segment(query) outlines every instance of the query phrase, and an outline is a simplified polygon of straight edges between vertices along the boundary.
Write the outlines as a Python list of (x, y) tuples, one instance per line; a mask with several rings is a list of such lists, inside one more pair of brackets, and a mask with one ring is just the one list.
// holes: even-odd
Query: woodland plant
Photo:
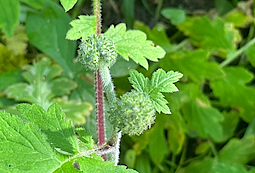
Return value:
[[(105, 33), (101, 33), (101, 7), (100, 0), (94, 0), (93, 4), (94, 10), (94, 15), (88, 16), (81, 15), (78, 19), (74, 20), (70, 23), (72, 27), (67, 33), (66, 38), (72, 40), (81, 40), (78, 50), (78, 60), (83, 64), (84, 68), (94, 72), (95, 76), (97, 120), (98, 144), (94, 145), (91, 135), (86, 132), (84, 128), (73, 125), (72, 118), (66, 119), (66, 116), (54, 97), (66, 94), (76, 87), (76, 83), (71, 81), (64, 77), (60, 79), (61, 69), (57, 66), (50, 66), (49, 60), (43, 60), (31, 66), (26, 66), (23, 76), (29, 84), (25, 83), (20, 83), (12, 85), (5, 90), (5, 94), (10, 98), (31, 103), (38, 103), (30, 105), (26, 103), (17, 105), (18, 115), (11, 115), (4, 111), (0, 111), (0, 139), (1, 143), (0, 168), (2, 172), (118, 172), (137, 172), (122, 166), (117, 166), (119, 158), (119, 149), (120, 139), (122, 134), (127, 134), (131, 136), (141, 134), (153, 125), (156, 117), (156, 112), (167, 114), (171, 113), (169, 108), (162, 92), (172, 93), (178, 91), (177, 87), (173, 83), (177, 82), (182, 76), (182, 73), (171, 71), (166, 72), (162, 69), (157, 69), (153, 74), (151, 80), (136, 70), (130, 70), (130, 75), (129, 80), (132, 85), (133, 89), (117, 98), (114, 89), (114, 85), (111, 78), (110, 69), (117, 59), (122, 57), (126, 60), (131, 59), (146, 69), (149, 67), (147, 59), (154, 61), (164, 57), (165, 53), (164, 49), (154, 45), (152, 41), (146, 40), (146, 36), (143, 32), (136, 30), (126, 31), (126, 25), (122, 23), (115, 26), (111, 26)], [(105, 128), (105, 121), (109, 121), (114, 126), (110, 138), (106, 139)], [(62, 0), (61, 2), (66, 11), (70, 9), (75, 5), (76, 1)], [(104, 92), (107, 100), (109, 118), (105, 120)], [(75, 68), (69, 64), (65, 64), (63, 60), (58, 59), (59, 63), (65, 68)], [(59, 94), (57, 91), (59, 85), (65, 85), (65, 89)], [(65, 75), (72, 78), (74, 74), (66, 73)], [(51, 2), (46, 0), (44, 4), (50, 6)], [(23, 94), (18, 92), (18, 90), (24, 90)], [(36, 3), (31, 3), (32, 6), (36, 7)], [(46, 91), (41, 94), (40, 91)]]

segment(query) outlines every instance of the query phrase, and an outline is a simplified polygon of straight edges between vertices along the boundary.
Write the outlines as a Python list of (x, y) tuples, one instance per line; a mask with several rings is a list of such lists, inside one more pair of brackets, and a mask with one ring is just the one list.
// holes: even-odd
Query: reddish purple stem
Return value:
[[(103, 93), (103, 89), (101, 77), (99, 71), (96, 71), (96, 102), (97, 108), (96, 106), (97, 112), (97, 128), (98, 140), (98, 144), (99, 146), (104, 144), (105, 142), (105, 135), (104, 118), (104, 105), (103, 101), (104, 97)], [(102, 155), (105, 161), (106, 159), (106, 155)]]

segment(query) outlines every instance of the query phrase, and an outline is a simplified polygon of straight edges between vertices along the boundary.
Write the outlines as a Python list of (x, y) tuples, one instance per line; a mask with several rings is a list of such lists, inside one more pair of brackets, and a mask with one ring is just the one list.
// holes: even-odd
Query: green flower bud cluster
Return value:
[(117, 55), (113, 41), (109, 39), (103, 35), (99, 34), (101, 35), (93, 35), (88, 37), (87, 40), (83, 41), (82, 42), (79, 46), (78, 55), (79, 53), (79, 60), (85, 67), (87, 69), (94, 71), (98, 70), (99, 62), (101, 62), (109, 68), (116, 62), (116, 59)]
[(147, 94), (135, 91), (131, 91), (131, 92), (126, 93), (118, 100), (114, 109), (109, 117), (110, 122), (119, 130), (122, 131), (123, 134), (127, 134), (131, 136), (134, 135), (139, 135), (145, 130), (151, 127), (151, 126), (154, 122), (155, 118), (155, 110), (150, 98)]

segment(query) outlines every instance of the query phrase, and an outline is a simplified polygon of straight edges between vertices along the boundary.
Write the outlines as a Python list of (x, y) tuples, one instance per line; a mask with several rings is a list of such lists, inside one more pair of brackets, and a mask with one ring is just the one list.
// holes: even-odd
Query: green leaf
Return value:
[(129, 168), (133, 168), (135, 164), (136, 159), (136, 155), (134, 150), (132, 149), (130, 149), (126, 151), (125, 154), (124, 158), (125, 162), (125, 163)]
[(167, 52), (171, 52), (176, 47), (170, 43), (166, 32), (164, 26), (159, 24), (155, 26), (152, 30), (147, 26), (143, 23), (138, 21), (135, 21), (135, 23), (134, 28), (142, 31), (147, 34), (148, 40), (154, 41), (152, 42), (156, 45), (162, 46), (161, 47)]
[(7, 0), (9, 1), (1, 1), (0, 4), (0, 14), (1, 18), (0, 19), (0, 28), (6, 36), (11, 37), (13, 36), (15, 29), (18, 25), (19, 23), (20, 9), (20, 5), (19, 0), (10, 0), (12, 1)]
[(190, 37), (190, 41), (196, 46), (209, 50), (214, 53), (218, 53), (221, 57), (226, 57), (228, 53), (232, 53), (235, 52), (236, 48), (236, 42), (239, 42), (241, 38), (240, 35), (236, 29), (235, 29), (229, 24), (224, 23), (224, 21), (219, 18), (215, 18), (212, 22), (206, 17), (196, 17), (190, 18), (190, 17), (186, 19), (184, 23), (180, 24), (178, 27), (180, 30), (184, 32), (184, 34)]
[(68, 14), (65, 13), (61, 7), (57, 4), (49, 0), (45, 0), (43, 10), (37, 13), (28, 13), (26, 24), (26, 28), (29, 40), (32, 44), (40, 50), (54, 59), (57, 63), (61, 65), (64, 70), (64, 73), (73, 78), (74, 65), (73, 60), (75, 56), (76, 43), (65, 39), (66, 33), (70, 27), (69, 23), (71, 19)]
[(227, 107), (230, 106), (234, 111), (238, 110), (239, 114), (245, 122), (250, 122), (254, 119), (255, 115), (254, 108), (255, 101), (254, 100), (255, 96), (255, 92), (254, 88), (247, 86), (246, 83), (248, 83), (253, 79), (253, 75), (247, 70), (241, 67), (228, 67), (224, 68), (224, 70), (225, 74), (226, 75), (216, 80), (210, 81), (210, 85), (213, 90), (215, 96), (219, 97), (220, 102), (223, 106)]
[(254, 55), (255, 49), (255, 44), (252, 45), (246, 49), (244, 50), (246, 51), (244, 51), (246, 55), (249, 60), (249, 61), (254, 68), (255, 66), (255, 53)]
[(155, 125), (154, 128), (153, 126), (149, 132), (149, 139), (153, 139), (154, 140), (149, 140), (149, 152), (151, 160), (157, 165), (161, 163), (162, 162), (164, 158), (167, 153), (167, 147), (165, 138), (164, 131), (163, 127), (159, 126), (160, 125)]
[(1, 150), (0, 159), (0, 168), (1, 172), (27, 172), (34, 173), (32, 172), (44, 173), (54, 169), (54, 168), (58, 167), (63, 160), (63, 158), (55, 152), (53, 150), (47, 140), (46, 135), (42, 134), (38, 127), (34, 123), (30, 122), (24, 123), (18, 116), (8, 114), (0, 110), (0, 152)]
[(230, 12), (225, 16), (225, 20), (226, 22), (234, 24), (235, 27), (239, 27), (244, 28), (253, 21), (253, 17), (245, 14), (239, 9), (235, 9)]
[(224, 15), (225, 14), (234, 8), (232, 4), (227, 0), (215, 0), (215, 6), (220, 15)]
[(86, 122), (85, 116), (89, 116), (93, 108), (93, 107), (90, 103), (86, 102), (70, 100), (67, 100), (67, 98), (58, 98), (56, 99), (55, 99), (51, 102), (55, 102), (59, 104), (62, 108), (62, 109), (65, 113), (67, 118), (72, 120), (72, 122), (76, 125), (80, 125), (78, 126), (85, 124)]
[(37, 1), (33, 0), (19, 0), (22, 2), (36, 9), (42, 9), (43, 7), (44, 0), (35, 0)]
[(32, 65), (23, 66), (26, 72), (22, 73), (23, 76), (29, 84), (25, 83), (17, 83), (10, 86), (4, 91), (9, 98), (13, 98), (17, 101), (24, 101), (32, 103), (37, 103), (47, 109), (51, 102), (54, 97), (58, 96), (62, 96), (69, 93), (77, 86), (76, 83), (66, 78), (60, 76), (62, 71), (61, 67), (57, 64), (50, 66), (51, 62), (47, 59), (44, 59)]
[(129, 57), (134, 61), (142, 66), (147, 69), (148, 69), (148, 63), (146, 59), (146, 58), (153, 61), (158, 61), (158, 59), (163, 58), (165, 54), (164, 50), (158, 46), (154, 46), (152, 42), (147, 40), (146, 39), (146, 34), (140, 31), (135, 30), (127, 31), (126, 30), (126, 25), (122, 23), (123, 24), (120, 24), (115, 27), (112, 25), (107, 31), (107, 32), (103, 34), (108, 37), (112, 40), (113, 40), (116, 47), (116, 52), (128, 61)]
[(147, 86), (148, 88), (149, 79), (144, 77), (144, 75), (135, 70), (130, 70), (130, 77), (128, 78), (130, 83), (134, 84), (131, 86), (136, 90), (140, 92), (142, 92), (146, 91)]
[(78, 142), (75, 135), (73, 125), (71, 121), (67, 121), (65, 115), (58, 104), (52, 104), (47, 111), (47, 112), (39, 106), (37, 105), (36, 105), (21, 104), (17, 106), (18, 111), (21, 113), (21, 116), (32, 122), (33, 122), (38, 125), (38, 126), (44, 134), (45, 133), (49, 141), (54, 148), (55, 149), (62, 154), (70, 155), (77, 154), (79, 151)]
[(126, 166), (114, 166), (114, 162), (106, 161), (101, 161), (94, 159), (86, 157), (82, 157), (84, 158), (78, 158), (76, 159), (80, 166), (80, 169), (84, 172), (91, 173), (89, 172), (98, 173), (106, 172), (127, 173), (137, 173), (137, 171), (130, 169), (126, 169)]
[(77, 0), (60, 0), (60, 1), (66, 12), (70, 10), (72, 8), (74, 8), (72, 7), (76, 4)]
[(143, 173), (152, 173), (152, 169), (150, 165), (151, 164), (149, 158), (149, 156), (145, 154), (144, 154), (137, 156), (135, 168), (138, 172)]
[(134, 69), (138, 67), (138, 65), (133, 61), (132, 60), (128, 61), (127, 61), (122, 58), (117, 58), (116, 62), (113, 65), (110, 69), (111, 75), (113, 77), (120, 77), (125, 76), (129, 74), (129, 70), (132, 69)]
[(177, 94), (178, 95), (180, 100), (183, 100), (181, 111), (187, 123), (187, 125), (189, 129), (189, 134), (192, 136), (199, 136), (203, 138), (206, 138), (210, 136), (213, 140), (217, 141), (221, 141), (223, 137), (223, 131), (221, 123), (222, 120), (223, 122), (224, 117), (218, 110), (212, 107), (211, 106), (209, 101), (201, 92), (198, 85), (192, 84), (185, 84), (187, 85), (182, 85), (178, 86), (180, 90)]
[(255, 145), (255, 139), (254, 135), (248, 135), (250, 136), (246, 136), (241, 139), (234, 138), (229, 141), (220, 151), (218, 155), (219, 160), (230, 164), (245, 164), (249, 161), (255, 158), (255, 149), (254, 151)]
[(172, 24), (174, 25), (178, 25), (184, 22), (186, 18), (186, 15), (184, 10), (177, 8), (165, 8), (163, 9), (162, 9), (161, 13), (165, 18), (169, 19)]
[(248, 126), (245, 132), (244, 136), (255, 135), (255, 119), (253, 119), (253, 120)]
[(177, 87), (172, 83), (174, 83), (178, 81), (182, 76), (182, 74), (178, 72), (176, 72), (170, 71), (166, 73), (163, 69), (158, 69), (157, 71), (153, 73), (151, 81), (149, 81), (149, 79), (144, 77), (142, 73), (140, 73), (135, 70), (131, 70), (130, 73), (129, 81), (133, 84), (133, 88), (140, 92), (144, 92), (148, 94), (149, 94), (151, 100), (155, 108), (160, 114), (161, 110), (163, 113), (170, 114), (170, 110), (168, 106), (167, 105), (168, 101), (164, 99), (164, 95), (160, 92), (170, 92), (170, 93), (178, 91)]
[(234, 165), (222, 162), (218, 162), (218, 161), (211, 158), (206, 158), (203, 160), (199, 161), (195, 161), (191, 162), (188, 166), (180, 169), (177, 173), (215, 173), (247, 173), (247, 172), (244, 166), (238, 165)]
[(218, 78), (223, 76), (224, 75), (223, 70), (220, 69), (218, 64), (217, 63), (209, 62), (208, 59), (210, 54), (206, 51), (199, 49), (198, 49), (191, 52), (189, 51), (185, 51), (175, 52), (167, 54), (165, 58), (164, 59), (160, 61), (160, 66), (165, 70), (175, 70), (179, 71), (183, 73), (185, 77), (189, 77), (192, 81), (200, 83), (203, 83), (206, 79), (210, 80)]
[(239, 116), (237, 112), (233, 110), (229, 112), (223, 112), (224, 118), (225, 119), (221, 122), (223, 129), (223, 141), (228, 139), (233, 136), (239, 122)]
[(92, 35), (96, 33), (96, 17), (94, 16), (87, 16), (81, 15), (80, 14), (79, 19), (74, 20), (69, 24), (73, 27), (67, 32), (66, 37), (66, 38), (72, 40), (76, 40), (82, 38), (82, 40), (86, 40), (89, 35)]
[(9, 71), (1, 74), (0, 77), (0, 92), (4, 91), (7, 87), (11, 85), (16, 83), (23, 82), (24, 80), (21, 74), (22, 71), (19, 69), (17, 70)]

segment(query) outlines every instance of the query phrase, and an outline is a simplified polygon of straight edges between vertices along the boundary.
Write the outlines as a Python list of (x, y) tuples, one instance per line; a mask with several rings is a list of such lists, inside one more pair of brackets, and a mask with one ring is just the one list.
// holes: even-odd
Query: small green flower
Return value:
[(139, 135), (145, 130), (151, 127), (151, 126), (154, 122), (155, 118), (155, 110), (150, 98), (147, 94), (135, 91), (131, 91), (131, 92), (126, 93), (117, 101), (116, 106), (109, 117), (109, 119), (114, 126), (119, 130), (123, 132), (123, 134), (127, 134), (131, 136), (134, 135)]
[(92, 35), (87, 38), (87, 40), (83, 41), (82, 42), (79, 46), (78, 55), (79, 53), (79, 60), (85, 67), (87, 69), (94, 71), (98, 70), (99, 62), (99, 61), (103, 62), (109, 69), (116, 61), (117, 53), (116, 54), (115, 47), (113, 41), (109, 39), (103, 35)]

